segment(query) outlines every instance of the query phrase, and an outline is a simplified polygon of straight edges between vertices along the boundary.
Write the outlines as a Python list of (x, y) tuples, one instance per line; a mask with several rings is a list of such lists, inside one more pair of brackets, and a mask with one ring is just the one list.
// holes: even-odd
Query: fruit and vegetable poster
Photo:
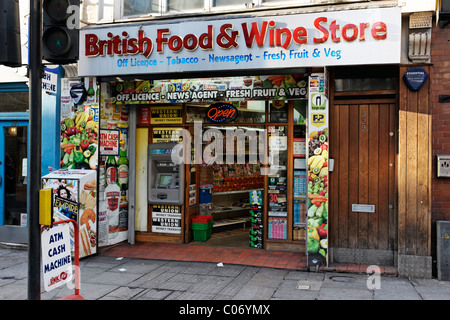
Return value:
[(328, 109), (327, 85), (325, 74), (311, 74), (309, 81), (309, 97), (308, 148), (308, 173), (307, 224), (308, 228), (307, 239), (308, 266), (327, 266), (328, 262), (328, 172)]
[(94, 77), (88, 77), (84, 84), (80, 81), (69, 81), (67, 78), (62, 80), (61, 104), (60, 143), (60, 169), (89, 169), (96, 170), (98, 161), (98, 142), (99, 120), (99, 106), (98, 101), (99, 93), (99, 89), (94, 80)]

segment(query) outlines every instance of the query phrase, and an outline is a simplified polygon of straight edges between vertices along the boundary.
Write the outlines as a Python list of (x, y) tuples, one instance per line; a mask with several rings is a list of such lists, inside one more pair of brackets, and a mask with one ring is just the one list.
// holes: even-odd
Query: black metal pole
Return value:
[(28, 300), (40, 300), (40, 293), (41, 287), (40, 283), (41, 247), (39, 217), (39, 192), (41, 181), (41, 132), (42, 110), (42, 48), (41, 40), (42, 0), (30, 0), (29, 46), (29, 139), (28, 181), (29, 187), (28, 216), (28, 294)]

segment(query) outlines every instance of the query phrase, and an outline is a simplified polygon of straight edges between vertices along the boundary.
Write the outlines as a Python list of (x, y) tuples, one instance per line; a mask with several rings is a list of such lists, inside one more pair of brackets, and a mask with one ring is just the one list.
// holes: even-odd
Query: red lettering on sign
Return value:
[(230, 122), (234, 120), (237, 116), (237, 110), (233, 105), (225, 103), (216, 103), (212, 105), (207, 109), (207, 117), (214, 122)]

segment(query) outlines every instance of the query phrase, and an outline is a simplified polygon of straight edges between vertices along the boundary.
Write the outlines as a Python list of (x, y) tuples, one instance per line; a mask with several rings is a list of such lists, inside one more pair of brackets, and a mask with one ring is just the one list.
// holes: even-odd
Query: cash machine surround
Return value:
[(171, 158), (171, 155), (173, 148), (176, 144), (172, 143), (154, 143), (149, 144), (148, 157), (148, 179), (149, 183), (148, 196), (148, 203), (151, 204), (182, 205), (184, 201), (184, 165), (174, 163)]

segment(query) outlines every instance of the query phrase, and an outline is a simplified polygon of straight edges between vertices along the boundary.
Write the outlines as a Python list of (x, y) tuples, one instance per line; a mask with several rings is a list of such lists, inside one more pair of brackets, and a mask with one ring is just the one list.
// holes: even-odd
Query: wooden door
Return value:
[[(331, 219), (330, 228), (330, 247), (356, 249), (373, 249), (392, 251), (396, 249), (396, 225), (395, 214), (396, 210), (395, 173), (396, 160), (395, 162), (397, 133), (396, 128), (396, 105), (388, 100), (379, 100), (379, 102), (358, 100), (343, 102), (335, 101), (330, 111), (330, 158), (334, 159), (334, 169), (329, 178), (330, 188), (329, 219)], [(355, 212), (352, 208), (352, 204), (375, 205), (375, 212)]]

